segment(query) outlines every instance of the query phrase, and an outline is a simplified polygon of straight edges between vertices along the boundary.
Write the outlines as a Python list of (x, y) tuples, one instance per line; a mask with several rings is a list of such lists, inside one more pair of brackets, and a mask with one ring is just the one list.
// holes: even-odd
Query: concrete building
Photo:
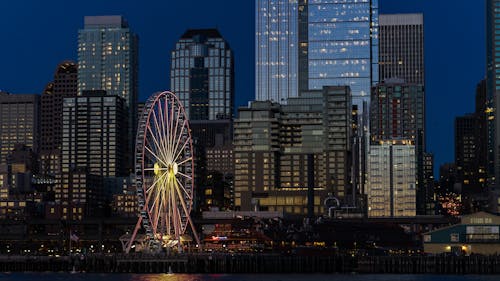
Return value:
[[(139, 65), (138, 58), (139, 52), (138, 41), (138, 37), (129, 27), (128, 23), (123, 16), (86, 16), (84, 19), (84, 28), (78, 31), (78, 95), (82, 95), (85, 90), (103, 90), (110, 96), (118, 96), (124, 99), (127, 108), (128, 122), (127, 126), (129, 131), (127, 136), (129, 145), (128, 151), (132, 153), (134, 142), (129, 141), (135, 138), (135, 132), (137, 124), (136, 110), (138, 95), (138, 69)], [(132, 167), (132, 163), (129, 163), (129, 167)]]
[(377, 145), (371, 145), (368, 157), (368, 186), (367, 190), (368, 202), (368, 217), (410, 217), (416, 215), (416, 182), (415, 147), (411, 141), (388, 141)]
[(239, 109), (239, 117), (235, 122), (234, 156), (235, 160), (235, 206), (242, 211), (258, 210), (267, 211), (275, 211), (312, 216), (325, 213), (323, 202), (327, 197), (334, 196), (345, 202), (351, 189), (350, 182), (350, 171), (351, 103), (349, 87), (324, 87), (322, 91), (310, 91), (306, 97), (289, 98), (286, 105), (269, 102), (254, 101), (248, 108), (243, 107)]
[(459, 255), (468, 255), (472, 254), (489, 255), (498, 255), (500, 252), (500, 217), (486, 212), (479, 212), (469, 215), (463, 216), (458, 224), (438, 229), (424, 234), (423, 236), (424, 252), (431, 254), (451, 253)]
[(370, 108), (370, 144), (375, 145), (381, 141), (396, 141), (407, 140), (416, 146), (415, 149), (417, 181), (417, 213), (421, 215), (431, 215), (435, 213), (433, 208), (426, 208), (431, 206), (433, 201), (433, 192), (430, 192), (425, 184), (424, 162), (425, 146), (425, 94), (423, 85), (407, 83), (401, 79), (392, 78), (378, 84), (372, 88), (372, 94)]
[(425, 85), (424, 48), (424, 19), (423, 14), (379, 14), (379, 73), (380, 77), (379, 81), (383, 81), (390, 78), (400, 78), (410, 83)]
[(8, 156), (16, 144), (23, 144), (31, 148), (36, 153), (38, 152), (40, 136), (40, 99), (39, 95), (31, 94), (12, 94), (4, 92), (0, 92), (0, 164), (6, 164)]
[(104, 199), (110, 198), (113, 193), (121, 192), (122, 177), (128, 176), (127, 163), (127, 139), (123, 137), (127, 129), (127, 108), (124, 99), (118, 96), (109, 96), (103, 91), (84, 91), (82, 96), (74, 98), (65, 98), (63, 102), (63, 133), (62, 156), (62, 169), (61, 188), (56, 191), (56, 201), (62, 205), (62, 214), (68, 214), (64, 209), (75, 209), (71, 215), (73, 219), (78, 219), (104, 208)]

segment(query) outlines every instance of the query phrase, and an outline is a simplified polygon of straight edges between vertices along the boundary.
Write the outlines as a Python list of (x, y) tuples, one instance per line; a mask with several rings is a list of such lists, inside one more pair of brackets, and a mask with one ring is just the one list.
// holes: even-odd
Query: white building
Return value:
[(390, 141), (375, 145), (371, 145), (368, 160), (368, 186), (367, 190), (368, 202), (368, 217), (407, 217), (416, 215), (416, 179), (417, 173), (415, 159), (415, 145), (408, 141)]

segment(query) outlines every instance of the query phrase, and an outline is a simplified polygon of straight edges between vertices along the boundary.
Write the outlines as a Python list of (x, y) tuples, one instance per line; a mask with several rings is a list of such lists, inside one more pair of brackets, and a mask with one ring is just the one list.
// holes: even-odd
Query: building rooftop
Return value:
[(84, 19), (84, 24), (85, 28), (89, 28), (110, 27), (117, 27), (124, 28), (128, 27), (128, 24), (126, 20), (120, 15), (108, 15), (106, 16), (85, 16)]
[(222, 38), (222, 36), (217, 29), (212, 28), (210, 29), (188, 29), (181, 37), (181, 39), (188, 39), (192, 38), (197, 35), (203, 35), (207, 37), (214, 38)]

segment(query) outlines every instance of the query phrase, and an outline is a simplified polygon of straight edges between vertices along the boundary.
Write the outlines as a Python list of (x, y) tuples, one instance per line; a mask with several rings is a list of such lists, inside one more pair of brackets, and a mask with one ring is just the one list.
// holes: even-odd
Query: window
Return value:
[(451, 233), (450, 236), (450, 242), (459, 242), (459, 234), (457, 233)]

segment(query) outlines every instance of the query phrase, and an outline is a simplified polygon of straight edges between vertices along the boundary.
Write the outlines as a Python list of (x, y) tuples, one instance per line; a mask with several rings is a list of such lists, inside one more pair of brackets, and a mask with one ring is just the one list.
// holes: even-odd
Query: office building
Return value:
[[(79, 30), (78, 35), (78, 95), (82, 95), (85, 90), (104, 90), (110, 96), (118, 96), (124, 99), (127, 107), (128, 115), (128, 140), (135, 139), (135, 128), (137, 125), (136, 112), (138, 93), (138, 36), (130, 29), (126, 20), (121, 16), (86, 16), (84, 19), (84, 28)], [(132, 153), (134, 142), (129, 141), (129, 146), (128, 151)]]
[[(497, 113), (500, 106), (500, 77), (498, 74), (500, 71), (500, 51), (498, 47), (500, 43), (500, 26), (498, 23), (500, 20), (500, 0), (486, 0), (486, 35), (487, 39), (486, 44), (486, 68), (486, 91), (487, 127), (487, 135), (488, 145), (487, 150), (488, 164), (487, 168), (488, 178), (488, 185), (494, 188), (500, 193), (500, 162), (500, 120)], [(494, 212), (500, 211), (500, 202), (499, 200), (498, 209)]]
[(432, 204), (433, 194), (428, 192), (428, 188), (425, 185), (424, 164), (425, 142), (425, 98), (424, 87), (420, 84), (406, 83), (403, 79), (391, 78), (384, 81), (373, 87), (370, 108), (370, 141), (371, 145), (375, 145), (380, 142), (398, 140), (408, 140), (416, 146), (417, 196), (417, 213), (422, 215), (427, 214), (433, 214), (433, 210), (426, 208)]
[[(180, 38), (171, 53), (171, 89), (178, 96), (184, 107), (189, 120), (196, 155), (197, 155), (195, 164), (198, 200), (196, 206), (200, 209), (207, 210), (215, 202), (222, 203), (223, 199), (212, 198), (205, 200), (204, 195), (207, 191), (202, 189), (209, 184), (211, 172), (220, 172), (227, 176), (232, 177), (232, 157), (226, 157), (231, 153), (232, 135), (232, 128), (234, 104), (234, 59), (233, 52), (228, 43), (222, 36), (217, 29), (189, 29)], [(225, 192), (214, 192), (213, 194), (222, 194)], [(223, 168), (224, 170), (213, 170)]]
[(76, 97), (77, 93), (77, 64), (71, 61), (64, 61), (59, 64), (56, 69), (54, 75), (54, 80), (48, 84), (41, 96), (41, 120), (40, 124), (41, 130), (40, 153), (39, 152), (40, 164), (40, 173), (45, 176), (55, 177), (55, 175), (60, 173), (60, 167), (62, 140), (63, 99), (69, 97)]
[[(127, 132), (127, 107), (124, 99), (118, 96), (111, 96), (103, 91), (84, 91), (82, 96), (74, 98), (65, 98), (63, 102), (63, 133), (62, 156), (62, 187), (56, 191), (56, 201), (62, 205), (62, 214), (70, 214), (64, 208), (70, 211), (72, 203), (77, 205), (71, 216), (78, 219), (87, 215), (91, 215), (91, 211), (97, 211), (102, 208), (104, 198), (109, 198), (114, 193), (121, 191), (121, 177), (127, 176), (127, 139), (122, 136)], [(88, 204), (98, 204), (91, 209)]]
[(350, 176), (351, 99), (349, 87), (324, 87), (322, 91), (309, 91), (307, 97), (289, 98), (286, 106), (268, 101), (254, 101), (247, 107), (239, 108), (239, 117), (235, 122), (234, 156), (235, 162), (235, 207), (243, 211), (257, 210), (276, 211), (312, 216), (325, 213), (323, 202), (327, 197), (335, 197), (344, 202), (348, 200), (351, 191)]
[(407, 82), (416, 84), (425, 85), (424, 48), (424, 27), (423, 14), (379, 14), (379, 21), (379, 81), (383, 81), (390, 78), (398, 78), (403, 79)]
[(305, 90), (321, 90), (323, 86), (350, 86), (352, 93), (352, 101), (362, 110), (363, 101), (370, 101), (370, 87), (378, 81), (378, 0), (359, 1), (355, 0), (339, 1), (317, 1), (257, 0), (256, 5), (256, 38), (255, 42), (256, 58), (256, 100), (268, 100), (285, 104), (290, 97), (296, 97)]
[(397, 142), (389, 141), (376, 145), (371, 145), (368, 157), (368, 185), (367, 189), (368, 205), (368, 217), (411, 217), (416, 215), (416, 166), (415, 147), (410, 140), (401, 140)]
[(39, 148), (40, 128), (40, 99), (39, 95), (31, 94), (11, 94), (4, 92), (0, 92), (0, 164), (6, 164), (8, 155), (10, 154), (16, 144), (23, 144), (29, 147), (37, 154)]
[(175, 45), (175, 49), (171, 53), (171, 89), (179, 98), (183, 104), (187, 113), (189, 120), (208, 120), (231, 119), (233, 114), (234, 102), (234, 62), (233, 53), (228, 43), (226, 42), (217, 29), (192, 29), (186, 31)]

